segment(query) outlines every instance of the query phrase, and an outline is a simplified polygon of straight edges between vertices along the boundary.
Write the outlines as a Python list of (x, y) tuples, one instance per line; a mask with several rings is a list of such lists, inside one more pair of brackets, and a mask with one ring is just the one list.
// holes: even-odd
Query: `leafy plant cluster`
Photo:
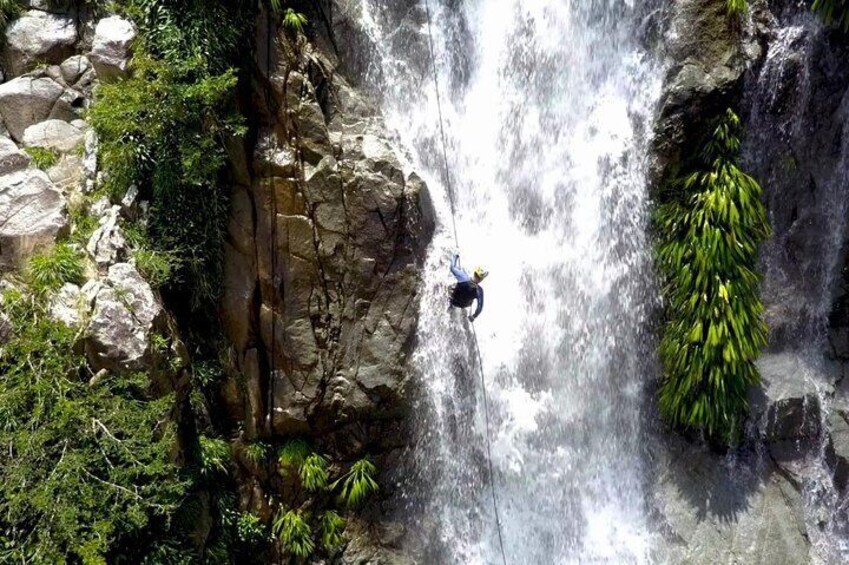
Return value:
[[(52, 320), (46, 313), (46, 299), (42, 293), (32, 294), (21, 288), (6, 291), (2, 298), (3, 309), (13, 325), (10, 339), (0, 346), (0, 451), (0, 563), (112, 563), (123, 554), (134, 555), (140, 561), (161, 550), (161, 544), (174, 543), (172, 525), (189, 486), (189, 477), (174, 463), (172, 455), (177, 433), (173, 418), (174, 395), (155, 396), (146, 374), (119, 375), (110, 373), (96, 381), (77, 347), (76, 331)], [(58, 246), (55, 251), (32, 260), (28, 277), (41, 288), (54, 288), (66, 282), (79, 282), (77, 259), (69, 246)]]
[(845, 0), (813, 0), (812, 9), (820, 16), (827, 25), (835, 24), (839, 26), (843, 32), (849, 32), (849, 1)]
[(296, 558), (304, 559), (315, 553), (317, 546), (330, 553), (342, 544), (345, 520), (333, 506), (334, 502), (350, 509), (357, 509), (372, 495), (378, 491), (378, 485), (375, 479), (377, 467), (366, 457), (352, 464), (349, 470), (331, 482), (331, 471), (328, 460), (323, 456), (314, 452), (308, 443), (302, 440), (293, 440), (286, 443), (278, 452), (278, 463), (281, 475), (295, 474), (306, 496), (301, 508), (293, 509), (280, 508), (272, 525), (272, 532), (285, 553)]
[(739, 169), (740, 120), (730, 109), (716, 126), (697, 161), (693, 172), (678, 182), (678, 197), (659, 208), (656, 220), (658, 234), (657, 263), (662, 276), (667, 318), (660, 346), (660, 355), (664, 368), (659, 390), (659, 405), (663, 417), (674, 426), (704, 432), (710, 437), (733, 443), (747, 410), (746, 391), (760, 379), (754, 362), (767, 339), (767, 328), (762, 318), (763, 306), (759, 297), (760, 276), (756, 270), (759, 245), (771, 234), (758, 183)]
[(59, 153), (55, 150), (43, 147), (33, 146), (35, 147), (25, 147), (24, 150), (31, 158), (33, 165), (42, 170), (47, 170), (56, 164), (59, 159)]

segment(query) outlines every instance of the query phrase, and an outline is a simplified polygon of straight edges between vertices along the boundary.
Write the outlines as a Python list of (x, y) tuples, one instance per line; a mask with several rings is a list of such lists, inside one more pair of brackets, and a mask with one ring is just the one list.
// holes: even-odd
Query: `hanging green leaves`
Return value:
[(747, 389), (760, 380), (754, 361), (767, 340), (767, 328), (762, 318), (763, 308), (758, 291), (760, 276), (757, 271), (758, 248), (770, 233), (759, 184), (739, 169), (740, 119), (729, 109), (719, 122), (699, 157), (696, 170), (679, 182), (680, 198), (659, 208), (656, 220), (659, 237), (657, 264), (662, 277), (667, 319), (660, 346), (663, 370), (658, 399), (662, 416), (673, 426), (704, 432), (710, 437), (733, 443), (747, 410)]

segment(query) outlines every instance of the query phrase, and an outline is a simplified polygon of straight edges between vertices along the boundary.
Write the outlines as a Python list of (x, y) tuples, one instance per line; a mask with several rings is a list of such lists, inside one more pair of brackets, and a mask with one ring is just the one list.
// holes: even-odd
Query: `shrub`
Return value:
[(174, 404), (174, 396), (153, 397), (146, 375), (110, 375), (90, 387), (84, 357), (74, 346), (76, 336), (72, 330), (49, 319), (39, 301), (34, 302), (17, 291), (4, 294), (4, 307), (13, 324), (12, 338), (0, 350), (0, 442), (3, 446), (0, 463), (0, 562), (105, 563), (117, 554), (146, 556), (151, 538), (166, 537), (168, 525), (189, 486), (170, 458), (176, 435), (176, 426), (169, 417)]
[(756, 271), (759, 245), (770, 233), (759, 184), (738, 168), (740, 121), (730, 109), (718, 124), (704, 148), (695, 171), (680, 183), (680, 198), (660, 208), (657, 225), (660, 237), (657, 261), (662, 278), (667, 319), (660, 346), (663, 373), (659, 389), (659, 404), (662, 416), (674, 426), (703, 431), (709, 436), (733, 442), (747, 409), (747, 389), (759, 381), (755, 360), (766, 343), (767, 330), (762, 318), (763, 307), (758, 292), (760, 277)]
[(48, 169), (54, 166), (59, 160), (59, 153), (51, 148), (37, 147), (26, 147), (22, 149), (31, 157), (33, 165), (42, 170)]
[(304, 489), (309, 492), (315, 492), (326, 489), (328, 482), (328, 463), (326, 459), (320, 455), (316, 454), (310, 454), (303, 462), (300, 468), (299, 475), (301, 483)]
[(321, 540), (322, 546), (326, 551), (331, 551), (343, 543), (343, 539), (342, 535), (346, 521), (335, 511), (330, 510), (323, 513), (321, 517), (319, 527), (321, 535)]
[(376, 473), (376, 468), (372, 462), (367, 458), (363, 458), (353, 464), (346, 474), (331, 485), (331, 488), (335, 488), (341, 481), (342, 487), (340, 496), (344, 503), (349, 507), (356, 507), (362, 504), (369, 496), (378, 491), (378, 485), (374, 477)]
[(23, 8), (20, 0), (0, 0), (0, 31), (4, 30), (7, 25), (20, 14)]
[(812, 8), (822, 19), (826, 25), (837, 24), (845, 32), (849, 32), (849, 0), (813, 0)]
[(31, 258), (26, 271), (27, 282), (35, 294), (43, 294), (56, 290), (66, 283), (73, 283), (78, 284), (84, 282), (84, 257), (81, 251), (74, 246), (66, 243), (59, 243), (50, 249)]
[(283, 514), (282, 509), (272, 526), (272, 531), (279, 541), (285, 552), (292, 556), (301, 559), (305, 559), (311, 555), (315, 548), (310, 527), (300, 511), (288, 511)]

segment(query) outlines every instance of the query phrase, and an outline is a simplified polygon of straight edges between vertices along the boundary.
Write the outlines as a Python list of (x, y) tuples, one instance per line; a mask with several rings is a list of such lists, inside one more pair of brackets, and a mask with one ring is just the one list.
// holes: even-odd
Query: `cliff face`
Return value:
[(781, 563), (840, 560), (835, 538), (846, 534), (847, 516), (840, 502), (846, 489), (845, 408), (842, 367), (847, 346), (845, 303), (845, 260), (846, 114), (848, 90), (845, 36), (824, 27), (806, 7), (789, 2), (752, 2), (749, 15), (739, 22), (730, 21), (722, 2), (695, 0), (678, 3), (672, 17), (668, 55), (672, 61), (658, 118), (655, 146), (655, 195), (663, 200), (666, 181), (675, 176), (715, 115), (729, 106), (740, 112), (747, 129), (743, 150), (745, 167), (763, 186), (774, 234), (761, 251), (762, 291), (771, 342), (758, 364), (763, 382), (750, 396), (751, 413), (745, 445), (724, 459), (664, 433), (657, 447), (653, 502), (672, 557), (702, 562), (763, 560)]
[(235, 365), (244, 377), (243, 387), (232, 381), (228, 401), (230, 413), (245, 424), (246, 435), (321, 436), (342, 454), (353, 454), (369, 448), (404, 445), (398, 426), (409, 410), (410, 384), (404, 367), (417, 321), (418, 268), (433, 229), (433, 216), (426, 187), (415, 175), (405, 176), (377, 111), (335, 72), (335, 60), (264, 19), (258, 27), (257, 87), (251, 96), (257, 134), (254, 145), (239, 159), (225, 263), (226, 274), (222, 312), (225, 330), (233, 345)]

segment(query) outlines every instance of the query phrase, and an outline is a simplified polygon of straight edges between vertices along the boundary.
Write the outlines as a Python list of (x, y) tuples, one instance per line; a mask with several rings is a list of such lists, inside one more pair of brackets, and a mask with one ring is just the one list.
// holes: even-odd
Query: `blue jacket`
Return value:
[(476, 291), (476, 296), (477, 304), (476, 309), (473, 315), (475, 318), (479, 316), (483, 308), (484, 294), (481, 285), (474, 283), (470, 275), (464, 270), (458, 266), (459, 259), (459, 255), (455, 255), (452, 261), (450, 268), (451, 272), (458, 282), (458, 285), (473, 285)]

